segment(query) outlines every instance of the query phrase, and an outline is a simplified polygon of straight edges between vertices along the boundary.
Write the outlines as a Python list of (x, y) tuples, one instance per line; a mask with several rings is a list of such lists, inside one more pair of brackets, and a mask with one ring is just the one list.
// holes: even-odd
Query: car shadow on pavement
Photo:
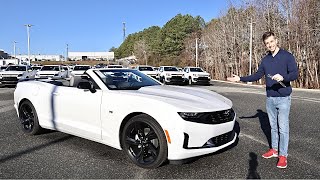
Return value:
[(0, 159), (0, 163), (3, 163), (10, 160), (23, 156), (23, 155), (31, 153), (39, 150), (50, 146), (56, 144), (61, 143), (70, 139), (74, 137), (75, 136), (70, 135), (66, 135), (66, 136), (53, 140), (53, 141), (38, 145), (31, 148), (29, 148), (24, 150), (18, 151), (6, 156), (1, 157)]
[(264, 133), (266, 137), (270, 148), (271, 148), (271, 129), (268, 117), (268, 114), (260, 109), (257, 109), (257, 113), (255, 115), (249, 116), (242, 116), (238, 118), (241, 119), (247, 119), (258, 118), (260, 123), (260, 127), (263, 132)]

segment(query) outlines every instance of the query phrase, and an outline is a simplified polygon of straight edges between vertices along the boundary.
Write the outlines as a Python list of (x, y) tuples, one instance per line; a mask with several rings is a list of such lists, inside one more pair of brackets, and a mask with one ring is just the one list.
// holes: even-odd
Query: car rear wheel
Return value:
[(39, 124), (38, 117), (35, 109), (31, 102), (27, 100), (27, 101), (22, 102), (22, 103), (19, 107), (19, 119), (22, 126), (22, 130), (27, 134), (34, 135), (40, 133), (41, 129), (42, 129)]
[(158, 123), (154, 119), (147, 115), (139, 115), (134, 117), (130, 120), (128, 122), (124, 127), (121, 140), (123, 149), (129, 158), (135, 164), (143, 168), (147, 168), (149, 169), (159, 167), (167, 158), (167, 145), (166, 138), (162, 129)]

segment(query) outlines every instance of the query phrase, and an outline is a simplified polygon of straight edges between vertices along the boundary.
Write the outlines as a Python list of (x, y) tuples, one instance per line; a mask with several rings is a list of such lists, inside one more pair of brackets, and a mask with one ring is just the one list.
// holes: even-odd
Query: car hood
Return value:
[(189, 112), (206, 112), (222, 110), (228, 109), (232, 107), (232, 102), (228, 99), (214, 92), (204, 89), (197, 88), (191, 87), (181, 87), (173, 86), (160, 85), (154, 86), (143, 87), (138, 90), (134, 91), (127, 91), (124, 93), (132, 93), (139, 96), (143, 96), (153, 100), (160, 101), (163, 103), (172, 105), (179, 110)]
[(85, 73), (85, 70), (75, 70), (70, 73), (73, 74), (80, 75)]
[(156, 75), (158, 73), (155, 71), (140, 71), (143, 73), (148, 75), (150, 74), (154, 75), (152, 74)]
[(196, 74), (200, 75), (209, 76), (209, 73), (203, 72), (189, 72), (192, 74)]
[(55, 74), (59, 73), (59, 71), (38, 71), (37, 74)]

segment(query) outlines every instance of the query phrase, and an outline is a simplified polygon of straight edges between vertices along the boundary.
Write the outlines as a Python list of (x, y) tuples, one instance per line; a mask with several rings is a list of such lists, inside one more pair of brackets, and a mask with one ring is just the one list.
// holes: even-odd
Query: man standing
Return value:
[(271, 143), (272, 147), (269, 151), (262, 155), (263, 158), (267, 158), (278, 157), (277, 168), (287, 168), (287, 162), (289, 135), (289, 114), (290, 110), (292, 89), (290, 85), (290, 81), (296, 80), (298, 76), (298, 69), (294, 58), (292, 54), (284, 50), (279, 48), (277, 44), (278, 42), (273, 32), (265, 32), (262, 38), (265, 45), (269, 52), (262, 60), (260, 65), (256, 73), (249, 76), (241, 77), (236, 75), (226, 78), (230, 81), (235, 82), (241, 81), (246, 82), (256, 81), (265, 76), (266, 82), (266, 93), (267, 91), (266, 107), (271, 128)]

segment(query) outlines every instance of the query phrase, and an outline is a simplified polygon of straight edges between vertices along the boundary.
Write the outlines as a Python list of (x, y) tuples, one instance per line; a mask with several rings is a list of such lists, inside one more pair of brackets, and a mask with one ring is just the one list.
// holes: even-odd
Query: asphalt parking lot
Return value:
[(75, 179), (83, 178), (94, 179), (98, 178), (109, 179), (113, 178), (124, 179), (134, 178), (139, 179), (145, 178), (154, 179), (184, 178), (188, 179), (235, 178), (240, 179), (249, 178), (278, 179), (282, 178), (289, 179), (320, 179), (320, 137), (319, 123), (320, 91), (308, 91), (294, 90), (290, 119), (290, 139), (288, 163), (288, 169), (280, 169), (276, 168), (277, 159), (262, 159), (261, 154), (268, 149), (268, 135), (265, 130), (267, 123), (267, 117), (265, 107), (265, 95), (264, 88), (214, 82), (212, 86), (201, 87), (215, 91), (227, 97), (233, 101), (237, 117), (236, 129), (239, 133), (238, 141), (231, 147), (219, 152), (197, 158), (185, 164), (165, 164), (158, 168), (150, 170), (137, 167), (127, 160), (123, 152), (107, 146), (60, 132), (52, 131), (36, 136), (29, 136), (22, 133), (19, 126), (16, 113), (13, 107), (13, 94), (14, 88), (0, 88), (0, 118), (2, 125), (0, 129), (0, 179), (7, 179), (31, 179), (36, 178), (47, 179), (52, 178)]

